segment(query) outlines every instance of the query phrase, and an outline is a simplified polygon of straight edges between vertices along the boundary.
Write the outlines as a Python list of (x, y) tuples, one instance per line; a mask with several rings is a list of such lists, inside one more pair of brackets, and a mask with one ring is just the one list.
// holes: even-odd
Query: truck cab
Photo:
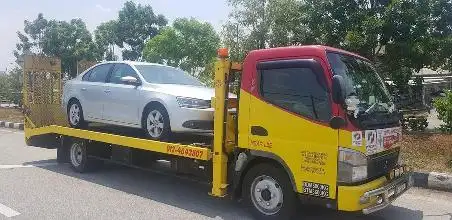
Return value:
[[(285, 174), (298, 198), (317, 202), (328, 207), (346, 211), (361, 211), (369, 213), (382, 208), (411, 185), (410, 175), (401, 175), (409, 169), (399, 163), (399, 148), (393, 145), (401, 138), (400, 117), (382, 80), (369, 60), (353, 53), (325, 46), (299, 46), (250, 51), (243, 64), (240, 93), (238, 119), (238, 148), (242, 150), (238, 158), (244, 158), (251, 163), (259, 163), (252, 160), (267, 161)], [(251, 187), (251, 191), (244, 189), (253, 205), (266, 216), (284, 207), (284, 201), (280, 199), (283, 192), (277, 188), (282, 185), (274, 177), (268, 178), (263, 175), (255, 175), (253, 181), (244, 187)], [(381, 188), (378, 192), (373, 191), (391, 183), (391, 178), (399, 178), (401, 183), (391, 189)]]

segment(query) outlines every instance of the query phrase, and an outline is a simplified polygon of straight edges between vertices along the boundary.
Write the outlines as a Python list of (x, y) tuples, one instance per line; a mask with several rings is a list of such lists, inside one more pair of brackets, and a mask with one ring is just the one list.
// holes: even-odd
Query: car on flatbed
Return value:
[(116, 61), (114, 62), (103, 62), (90, 68), (75, 78), (66, 82), (63, 91), (63, 107), (67, 112), (69, 125), (74, 128), (79, 128), (85, 126), (87, 122), (95, 122), (143, 129), (148, 138), (156, 140), (163, 140), (169, 138), (173, 132), (198, 133), (213, 132), (213, 108), (211, 108), (211, 100), (214, 95), (214, 89), (205, 86), (195, 78), (183, 71), (173, 67), (152, 63), (125, 61)]

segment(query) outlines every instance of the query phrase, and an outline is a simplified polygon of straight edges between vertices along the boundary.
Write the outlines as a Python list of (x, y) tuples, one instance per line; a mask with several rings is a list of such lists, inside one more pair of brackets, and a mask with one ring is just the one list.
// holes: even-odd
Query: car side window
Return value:
[(115, 64), (115, 65), (109, 78), (108, 82), (116, 84), (124, 84), (121, 80), (121, 78), (127, 76), (131, 76), (136, 78), (139, 79), (138, 75), (137, 75), (135, 70), (130, 66), (126, 64)]
[(83, 81), (88, 81), (91, 73), (92, 71), (92, 69), (90, 70), (83, 75), (82, 80)]
[(104, 64), (97, 66), (90, 70), (88, 81), (93, 82), (105, 82), (107, 76), (111, 67), (112, 67), (112, 64)]
[(279, 67), (277, 68), (271, 68), (260, 70), (260, 92), (262, 97), (269, 102), (289, 111), (305, 117), (320, 121), (329, 121), (331, 116), (331, 111), (330, 102), (327, 89), (319, 79), (325, 76), (318, 76), (314, 70), (308, 67)]

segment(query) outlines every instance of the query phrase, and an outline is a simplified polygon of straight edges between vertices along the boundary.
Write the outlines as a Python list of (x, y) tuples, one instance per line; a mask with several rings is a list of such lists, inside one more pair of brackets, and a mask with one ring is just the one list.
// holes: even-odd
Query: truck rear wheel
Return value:
[(270, 164), (260, 164), (251, 168), (247, 173), (244, 179), (242, 191), (248, 207), (257, 219), (290, 219), (295, 214), (296, 202), (296, 197), (289, 179), (284, 171)]
[(88, 158), (86, 143), (85, 141), (81, 141), (75, 140), (70, 144), (69, 151), (69, 160), (71, 165), (74, 170), (81, 173), (89, 171), (93, 169), (94, 168), (99, 167), (102, 162), (102, 161), (91, 159)]

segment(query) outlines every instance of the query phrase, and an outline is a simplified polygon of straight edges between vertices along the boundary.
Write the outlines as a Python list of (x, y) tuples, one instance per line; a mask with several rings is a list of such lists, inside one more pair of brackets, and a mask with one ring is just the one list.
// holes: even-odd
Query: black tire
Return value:
[[(274, 220), (287, 219), (291, 219), (296, 212), (296, 208), (298, 204), (292, 185), (285, 171), (280, 168), (278, 168), (271, 164), (263, 163), (264, 164), (259, 164), (251, 168), (246, 174), (243, 181), (242, 189), (244, 201), (246, 206), (256, 219)], [(269, 187), (267, 183), (267, 189), (259, 189), (258, 185), (269, 179), (274, 180), (275, 184)], [(276, 204), (272, 210), (266, 210), (260, 206), (255, 204), (259, 204), (258, 200), (267, 205), (271, 203)], [(253, 195), (260, 195), (261, 198), (252, 200)], [(255, 194), (252, 194), (252, 187), (254, 188)], [(274, 194), (280, 195), (282, 192), (282, 196), (274, 196)], [(268, 195), (264, 195), (265, 192)], [(276, 193), (274, 193), (276, 189)]]
[(86, 141), (80, 140), (73, 140), (69, 146), (68, 152), (69, 154), (69, 161), (71, 165), (72, 168), (77, 172), (82, 173), (90, 171), (101, 166), (102, 162), (103, 161), (88, 158), (88, 154), (87, 150)]
[[(143, 129), (147, 138), (154, 140), (167, 140), (170, 138), (172, 131), (171, 133), (170, 121), (169, 116), (165, 108), (160, 104), (150, 104), (145, 110), (143, 116)], [(154, 120), (157, 116), (158, 115), (154, 113), (158, 113), (161, 117), (159, 117), (159, 119), (154, 121), (154, 123), (150, 122), (149, 119), (150, 114), (154, 114)], [(155, 124), (159, 124), (162, 123), (164, 124), (160, 127)], [(153, 132), (155, 133), (150, 133)]]
[[(75, 128), (81, 128), (85, 127), (86, 123), (84, 119), (83, 110), (81, 105), (79, 101), (75, 99), (73, 99), (68, 103), (67, 110), (67, 120), (70, 127)], [(73, 105), (74, 106), (78, 109), (78, 120), (72, 119), (70, 118), (73, 117), (74, 117), (76, 113), (71, 113), (71, 109)]]

